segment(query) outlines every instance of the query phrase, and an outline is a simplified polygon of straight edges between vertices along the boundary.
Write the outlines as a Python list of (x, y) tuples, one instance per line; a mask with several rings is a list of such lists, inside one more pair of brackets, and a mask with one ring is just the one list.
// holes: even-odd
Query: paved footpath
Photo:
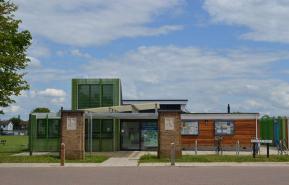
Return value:
[(58, 185), (115, 185), (195, 185), (261, 185), (289, 185), (289, 167), (206, 167), (101, 167), (95, 168), (85, 167), (73, 168), (69, 167), (61, 168), (57, 167), (45, 168), (8, 168), (0, 168), (0, 173), (1, 185), (49, 185), (53, 184)]

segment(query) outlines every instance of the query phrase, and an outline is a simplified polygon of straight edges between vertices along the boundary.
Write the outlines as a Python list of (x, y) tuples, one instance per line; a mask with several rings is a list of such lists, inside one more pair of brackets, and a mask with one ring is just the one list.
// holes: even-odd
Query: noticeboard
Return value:
[(172, 117), (165, 117), (165, 130), (174, 130), (174, 125), (175, 119)]
[(77, 122), (75, 117), (67, 117), (67, 130), (76, 130), (76, 128)]

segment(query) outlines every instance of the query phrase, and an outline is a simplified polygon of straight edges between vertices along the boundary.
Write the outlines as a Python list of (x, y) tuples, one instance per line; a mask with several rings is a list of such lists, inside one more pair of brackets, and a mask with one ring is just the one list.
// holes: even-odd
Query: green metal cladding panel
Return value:
[[(78, 97), (79, 92), (78, 91), (82, 84), (83, 85), (88, 88), (87, 92), (89, 98), (88, 103), (85, 102), (80, 105), (83, 109), (87, 103), (87, 107), (97, 107), (114, 106), (121, 105), (121, 83), (119, 79), (72, 79), (72, 110), (77, 110), (79, 107), (78, 103), (78, 99), (82, 99), (84, 98)], [(114, 151), (119, 150), (120, 146), (120, 125), (119, 127), (120, 121), (114, 118), (113, 123), (113, 139), (106, 139), (104, 138), (100, 140), (96, 138), (92, 139), (92, 151)], [(94, 90), (98, 88), (99, 86), (99, 93), (100, 95), (98, 101), (96, 97), (92, 97), (91, 95), (96, 93), (90, 93)], [(85, 145), (86, 151), (90, 151), (90, 141), (86, 138)], [(112, 97), (112, 102), (110, 98), (110, 97)], [(85, 97), (84, 101), (86, 101)]]
[(284, 117), (273, 117), (265, 116), (260, 119), (260, 135), (261, 139), (269, 139), (274, 141), (274, 122), (279, 125), (279, 138), (276, 139), (283, 139), (287, 140), (286, 127), (287, 119)]
[[(88, 107), (98, 107), (97, 105), (99, 105), (99, 107), (107, 106), (113, 106), (120, 105), (121, 103), (121, 84), (120, 79), (72, 79), (72, 110), (77, 110), (79, 106), (78, 103), (78, 89), (79, 85), (90, 85), (89, 90), (89, 94), (92, 90), (92, 85), (99, 85), (100, 89), (99, 91), (100, 93), (99, 102), (101, 102), (93, 105), (94, 106), (88, 105)], [(108, 95), (113, 97), (113, 102), (111, 102), (107, 99)], [(111, 87), (112, 84), (112, 89), (110, 89)], [(91, 96), (88, 97), (92, 98)]]
[[(30, 115), (29, 124), (29, 150), (33, 152), (46, 152), (51, 151), (51, 152), (55, 151), (59, 151), (60, 143), (60, 136), (53, 138), (50, 138), (49, 135), (48, 130), (49, 124), (50, 122), (48, 118), (45, 119), (46, 127), (47, 127), (45, 136), (40, 138), (37, 134), (37, 122), (36, 115)], [(59, 134), (60, 135), (60, 131)]]
[(261, 139), (268, 139), (273, 140), (274, 138), (274, 128), (273, 126), (274, 122), (273, 118), (269, 117), (265, 116), (267, 117), (262, 117), (260, 120), (260, 128), (261, 126), (260, 130), (261, 134), (260, 132)]

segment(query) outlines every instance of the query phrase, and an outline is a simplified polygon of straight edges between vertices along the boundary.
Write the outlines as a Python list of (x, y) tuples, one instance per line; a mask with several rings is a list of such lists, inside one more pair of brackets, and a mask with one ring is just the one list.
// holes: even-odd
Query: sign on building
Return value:
[(165, 130), (174, 130), (174, 126), (175, 120), (173, 117), (165, 117)]
[(77, 119), (74, 117), (67, 117), (67, 130), (76, 130), (77, 124)]

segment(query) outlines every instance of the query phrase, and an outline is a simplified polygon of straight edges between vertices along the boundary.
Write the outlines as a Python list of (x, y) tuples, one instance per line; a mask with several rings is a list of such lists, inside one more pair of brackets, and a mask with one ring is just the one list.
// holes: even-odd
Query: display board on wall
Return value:
[(218, 135), (229, 135), (233, 134), (234, 130), (234, 125), (233, 121), (216, 121), (215, 124), (215, 134)]
[(165, 130), (174, 130), (174, 125), (175, 119), (172, 117), (165, 117)]
[(144, 139), (143, 143), (145, 147), (157, 147), (158, 145), (158, 136), (156, 124), (150, 123), (145, 123), (147, 124), (143, 124), (142, 131), (143, 141)]
[(67, 117), (67, 130), (76, 130), (77, 124), (76, 118), (74, 117)]
[(184, 135), (198, 135), (199, 128), (198, 127), (198, 122), (196, 121), (185, 121), (187, 122), (182, 122), (182, 127), (181, 134)]

